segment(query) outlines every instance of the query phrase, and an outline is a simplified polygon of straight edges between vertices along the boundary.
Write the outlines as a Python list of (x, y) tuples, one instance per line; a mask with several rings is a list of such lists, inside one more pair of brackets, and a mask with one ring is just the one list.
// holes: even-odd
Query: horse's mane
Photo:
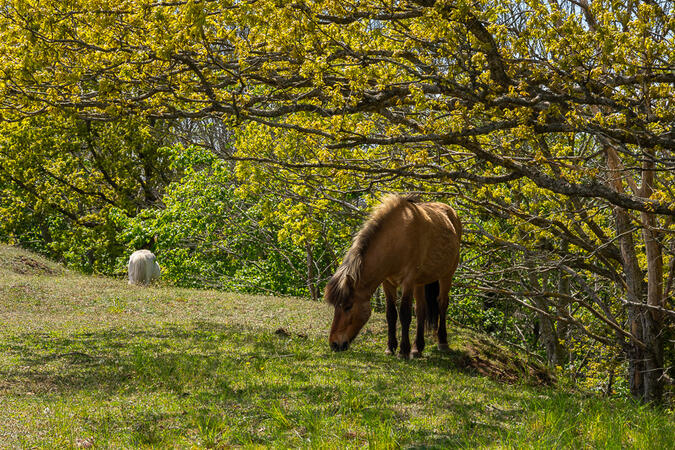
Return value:
[(351, 247), (346, 254), (341, 265), (329, 281), (325, 290), (325, 298), (327, 302), (335, 306), (340, 306), (351, 296), (354, 288), (360, 277), (365, 253), (374, 236), (379, 230), (389, 213), (407, 203), (415, 203), (419, 201), (418, 196), (410, 194), (404, 196), (393, 194), (389, 194), (383, 198), (382, 202), (372, 212), (358, 233), (354, 236)]

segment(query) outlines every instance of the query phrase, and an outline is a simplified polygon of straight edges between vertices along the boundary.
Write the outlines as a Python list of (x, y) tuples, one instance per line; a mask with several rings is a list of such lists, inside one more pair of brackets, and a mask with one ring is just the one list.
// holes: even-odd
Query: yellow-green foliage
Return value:
[[(576, 331), (604, 339), (612, 325), (625, 328), (624, 261), (619, 246), (630, 235), (641, 270), (647, 266), (641, 230), (635, 226), (652, 219), (666, 264), (660, 280), (648, 280), (653, 288), (671, 277), (675, 173), (672, 169), (673, 127), (675, 120), (672, 62), (675, 58), (673, 2), (626, 2), (599, 0), (589, 2), (487, 1), (383, 2), (379, 0), (281, 2), (277, 0), (160, 2), (148, 0), (107, 1), (81, 0), (9, 0), (0, 11), (0, 100), (2, 118), (49, 117), (61, 111), (90, 120), (141, 120), (170, 119), (223, 121), (235, 137), (231, 158), (238, 181), (233, 196), (256, 199), (256, 222), (275, 231), (274, 241), (305, 251), (321, 247), (331, 264), (337, 262), (364, 211), (383, 191), (421, 191), (457, 206), (467, 225), (465, 257), (466, 293), (503, 287), (510, 299), (526, 303), (544, 287), (531, 272), (563, 271), (566, 264), (576, 271), (570, 296), (594, 306), (601, 295), (599, 311), (618, 323), (599, 320), (584, 307), (573, 312), (588, 327)], [(616, 231), (615, 210), (618, 206), (628, 211), (629, 231)], [(54, 157), (52, 170), (77, 175), (79, 170)], [(72, 213), (72, 206), (54, 186), (53, 204)], [(6, 217), (28, 208), (24, 197), (0, 213)], [(622, 166), (616, 170), (607, 166), (610, 150), (619, 153)], [(27, 180), (36, 180), (31, 164), (22, 165)], [(77, 210), (78, 220), (89, 213)]]

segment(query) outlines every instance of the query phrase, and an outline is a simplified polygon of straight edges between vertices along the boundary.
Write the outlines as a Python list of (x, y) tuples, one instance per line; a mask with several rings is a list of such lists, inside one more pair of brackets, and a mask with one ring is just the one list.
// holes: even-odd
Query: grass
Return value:
[(423, 359), (407, 361), (385, 356), (384, 317), (375, 313), (350, 351), (336, 354), (329, 351), (326, 337), (332, 316), (330, 307), (300, 299), (240, 295), (160, 286), (149, 288), (130, 287), (123, 280), (77, 275), (32, 254), (0, 245), (0, 448), (227, 448), (231, 447), (374, 448), (473, 448), (478, 447), (535, 448), (675, 448), (674, 414), (626, 401), (569, 393), (542, 384), (544, 373), (523, 358), (497, 346), (487, 338), (462, 329), (450, 329), (452, 353), (439, 355), (433, 344)]

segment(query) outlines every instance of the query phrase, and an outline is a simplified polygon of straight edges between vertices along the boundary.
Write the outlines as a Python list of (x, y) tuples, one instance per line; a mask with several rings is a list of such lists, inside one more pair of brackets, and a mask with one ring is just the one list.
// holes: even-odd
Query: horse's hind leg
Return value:
[(415, 286), (414, 293), (415, 301), (416, 321), (417, 319), (416, 338), (412, 349), (411, 356), (415, 358), (421, 357), (425, 346), (424, 336), (424, 332), (426, 317), (426, 306), (425, 289), (424, 285)]
[(402, 329), (399, 356), (406, 359), (409, 357), (411, 348), (409, 336), (409, 329), (412, 317), (412, 306), (413, 294), (411, 289), (403, 287), (403, 289), (399, 314)]
[(449, 292), (451, 285), (451, 279), (446, 280), (440, 280), (439, 307), (438, 327), (437, 330), (438, 347), (439, 351), (447, 352), (449, 349), (447, 338), (446, 322), (447, 310), (449, 302)]
[(396, 306), (396, 287), (390, 283), (385, 281), (382, 286), (385, 294), (386, 302), (386, 317), (388, 329), (388, 340), (386, 354), (394, 354), (398, 344), (396, 335), (397, 321), (398, 316)]

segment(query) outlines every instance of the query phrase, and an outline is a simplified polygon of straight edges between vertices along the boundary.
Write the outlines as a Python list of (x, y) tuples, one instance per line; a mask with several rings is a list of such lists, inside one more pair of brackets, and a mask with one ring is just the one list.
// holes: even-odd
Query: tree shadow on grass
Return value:
[[(0, 370), (0, 376), (7, 381), (22, 379), (21, 383), (37, 380), (41, 383), (51, 380), (57, 392), (94, 387), (99, 390), (113, 391), (119, 388), (119, 383), (139, 376), (156, 378), (154, 383), (181, 375), (189, 377), (191, 371), (206, 378), (209, 374), (246, 364), (282, 361), (287, 358), (308, 365), (315, 365), (316, 370), (330, 371), (336, 368), (356, 374), (365, 370), (374, 370), (394, 376), (400, 373), (402, 368), (436, 371), (441, 377), (444, 372), (460, 372), (469, 376), (486, 375), (478, 370), (468, 351), (452, 349), (448, 354), (428, 349), (423, 359), (410, 361), (402, 361), (380, 352), (361, 348), (338, 354), (328, 351), (322, 342), (299, 335), (266, 332), (242, 326), (203, 321), (187, 325), (177, 324), (127, 329), (109, 329), (63, 336), (46, 333), (24, 333), (0, 343), (0, 350), (18, 360), (17, 364)], [(304, 376), (305, 372), (297, 372), (296, 377)]]
[[(6, 352), (16, 364), (0, 367), (0, 395), (51, 394), (68, 397), (81, 391), (104, 398), (139, 393), (168, 395), (192, 416), (201, 418), (204, 410), (213, 411), (234, 428), (236, 420), (246, 420), (241, 426), (248, 430), (240, 443), (248, 439), (263, 443), (266, 438), (264, 433), (257, 437), (254, 430), (289, 427), (297, 433), (321, 433), (347, 416), (363, 424), (390, 423), (402, 430), (427, 407), (424, 396), (416, 394), (421, 377), (438, 379), (438, 384), (427, 395), (444, 410), (456, 412), (461, 418), (461, 430), (449, 432), (424, 428), (406, 432), (411, 441), (442, 447), (465, 445), (478, 428), (492, 435), (499, 433), (504, 419), (498, 413), (486, 412), (484, 405), (470, 399), (459, 400), (443, 393), (454, 381), (458, 372), (472, 373), (456, 361), (461, 355), (432, 354), (418, 361), (403, 361), (366, 348), (338, 354), (331, 353), (323, 340), (212, 322), (195, 322), (190, 324), (174, 324), (125, 329), (111, 329), (67, 335), (27, 333), (0, 341), (0, 352)], [(140, 420), (139, 439), (160, 440), (153, 418)], [(466, 385), (463, 389), (483, 389)], [(490, 421), (476, 419), (487, 415)], [(231, 417), (221, 411), (232, 411)]]

